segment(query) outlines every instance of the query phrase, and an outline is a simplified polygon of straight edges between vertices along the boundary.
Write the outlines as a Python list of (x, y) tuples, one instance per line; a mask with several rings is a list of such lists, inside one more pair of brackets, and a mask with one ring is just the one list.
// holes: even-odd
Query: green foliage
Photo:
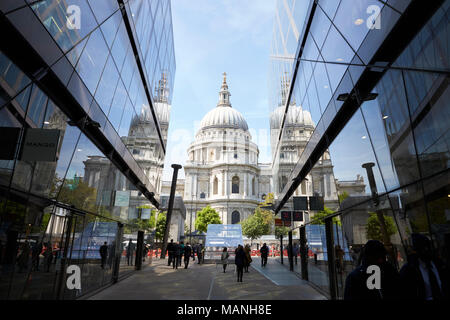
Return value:
[(338, 195), (339, 203), (342, 203), (349, 195), (345, 190), (344, 192)]
[(148, 221), (150, 228), (153, 229), (156, 227), (156, 216), (157, 210), (152, 210), (151, 213), (150, 219)]
[(268, 228), (267, 234), (272, 230), (272, 226), (274, 223), (274, 216), (272, 212), (268, 210), (260, 208), (263, 206), (267, 206), (273, 204), (274, 198), (274, 197), (273, 193), (268, 193), (266, 196), (265, 200), (259, 204), (257, 208), (254, 211), (259, 210), (262, 216), (262, 218), (264, 222), (264, 224), (266, 224)]
[[(381, 229), (381, 225), (377, 214), (373, 212), (369, 212), (369, 216), (366, 227), (366, 235), (368, 239), (373, 240), (378, 240), (384, 243), (384, 238)], [(391, 216), (383, 215), (386, 227), (386, 231), (390, 241), (391, 236), (397, 232), (394, 220)]]
[[(326, 224), (325, 223), (325, 218), (330, 215), (335, 213), (334, 211), (325, 206), (323, 211), (319, 211), (316, 213), (314, 215), (311, 220), (311, 224), (320, 225)], [(333, 217), (333, 223), (337, 223), (340, 227), (341, 226), (341, 222), (339, 218), (335, 217), (334, 219)]]
[(201, 232), (207, 232), (207, 226), (210, 224), (222, 224), (222, 222), (220, 218), (219, 213), (208, 205), (200, 211), (197, 212), (197, 216), (195, 222), (195, 229)]
[(155, 239), (162, 241), (164, 236), (166, 220), (166, 212), (160, 212), (158, 215), (156, 223)]
[(290, 228), (289, 227), (277, 226), (275, 228), (275, 237), (279, 240), (282, 235), (283, 237), (287, 236), (290, 230)]
[(80, 180), (67, 179), (60, 191), (59, 198), (58, 200), (63, 203), (74, 205), (76, 208), (85, 210), (91, 212), (97, 212), (98, 207), (95, 202), (97, 194), (96, 189), (88, 186), (88, 184)]
[(241, 222), (242, 226), (242, 233), (246, 236), (252, 240), (258, 239), (263, 235), (270, 233), (270, 226), (266, 222), (262, 213), (262, 211), (258, 206), (255, 210), (254, 214), (253, 214), (243, 221)]

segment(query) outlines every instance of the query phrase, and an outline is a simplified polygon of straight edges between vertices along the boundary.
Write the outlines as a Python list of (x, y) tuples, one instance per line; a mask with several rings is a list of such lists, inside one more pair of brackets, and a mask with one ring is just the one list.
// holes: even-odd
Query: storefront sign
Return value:
[(55, 162), (57, 157), (57, 152), (60, 134), (60, 130), (54, 129), (43, 129), (29, 128), (26, 130), (25, 137), (23, 143), (21, 157), (21, 161), (40, 161)]

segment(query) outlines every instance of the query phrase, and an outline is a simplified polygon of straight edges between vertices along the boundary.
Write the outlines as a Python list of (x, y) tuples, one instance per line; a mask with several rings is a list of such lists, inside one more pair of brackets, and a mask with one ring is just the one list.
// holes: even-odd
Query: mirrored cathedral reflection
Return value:
[[(108, 207), (112, 211), (114, 216), (119, 216), (123, 219), (133, 219), (139, 216), (137, 208), (143, 206), (151, 206), (150, 202), (115, 168), (106, 157), (94, 156), (88, 158), (84, 163), (84, 179), (90, 187), (95, 187), (97, 190), (97, 204)], [(138, 164), (147, 176), (153, 185), (157, 195), (161, 194), (162, 180), (161, 182), (164, 163), (164, 150), (162, 149), (155, 121), (149, 107), (143, 104), (140, 114), (133, 117), (129, 128), (128, 135), (121, 137), (122, 141)], [(166, 145), (167, 141), (171, 106), (169, 102), (169, 91), (167, 87), (168, 76), (166, 72), (163, 72), (154, 93), (153, 106), (164, 144)], [(123, 203), (118, 206), (115, 202), (117, 192), (126, 193), (127, 203)]]
[[(188, 157), (185, 167), (185, 177), (184, 200), (187, 212), (186, 223), (194, 229), (196, 212), (208, 205), (218, 211), (223, 224), (234, 224), (246, 219), (264, 199), (268, 193), (273, 193), (276, 199), (286, 184), (293, 169), (303, 151), (315, 128), (311, 114), (292, 101), (285, 122), (285, 130), (280, 148), (276, 154), (274, 163), (258, 163), (259, 148), (253, 141), (246, 121), (241, 113), (231, 106), (230, 95), (225, 72), (224, 73), (217, 106), (204, 116), (194, 140), (187, 149)], [(334, 209), (338, 208), (338, 192), (329, 153), (327, 151), (295, 192), (295, 195), (302, 196), (323, 195), (326, 207)], [(281, 100), (270, 116), (271, 144), (272, 153), (274, 156), (277, 145), (289, 84), (286, 80), (281, 83)], [(364, 192), (364, 180), (347, 182), (347, 191), (353, 193)], [(287, 206), (292, 208), (292, 200)]]

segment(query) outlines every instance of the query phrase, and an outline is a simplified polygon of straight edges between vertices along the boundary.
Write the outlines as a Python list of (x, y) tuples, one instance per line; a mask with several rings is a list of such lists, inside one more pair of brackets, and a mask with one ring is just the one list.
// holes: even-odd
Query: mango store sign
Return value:
[(52, 162), (56, 161), (57, 156), (57, 152), (60, 135), (60, 130), (54, 129), (46, 129), (28, 128), (26, 131), (22, 149), (21, 158), (22, 161), (43, 161)]

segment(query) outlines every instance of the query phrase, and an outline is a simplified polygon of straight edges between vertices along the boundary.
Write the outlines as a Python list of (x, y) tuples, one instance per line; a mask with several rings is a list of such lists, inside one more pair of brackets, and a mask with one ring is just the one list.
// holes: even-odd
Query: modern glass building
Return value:
[[(2, 147), (0, 154), (0, 299), (74, 299), (113, 282), (134, 270), (142, 248), (142, 233), (134, 222), (149, 209), (158, 207), (161, 175), (165, 156), (170, 107), (175, 73), (175, 63), (170, 0), (41, 0), (8, 0), (0, 2), (0, 26), (2, 33), (0, 48), (0, 139)], [(81, 272), (81, 286), (71, 289), (66, 286), (67, 267), (77, 265)], [(99, 248), (105, 241), (108, 247), (106, 259), (101, 263)]]
[[(448, 265), (450, 261), (450, 197), (449, 154), (450, 92), (449, 88), (450, 56), (450, 0), (438, 0), (430, 2), (409, 0), (394, 0), (286, 1), (278, 0), (273, 41), (272, 70), (272, 104), (274, 109), (282, 100), (283, 112), (278, 125), (280, 131), (275, 141), (274, 170), (280, 167), (285, 142), (295, 138), (289, 119), (291, 106), (309, 111), (315, 129), (307, 138), (307, 143), (298, 150), (298, 158), (278, 196), (275, 212), (279, 212), (295, 195), (296, 190), (305, 182), (310, 173), (328, 154), (334, 177), (334, 187), (338, 194), (338, 207), (332, 210), (334, 214), (313, 223), (324, 224), (322, 232), (327, 233), (317, 241), (309, 238), (304, 226), (299, 229), (301, 241), (310, 248), (304, 251), (306, 263), (296, 270), (333, 299), (342, 298), (346, 275), (357, 266), (360, 248), (370, 239), (381, 240), (387, 248), (389, 260), (399, 270), (411, 252), (411, 235), (416, 232), (427, 236), (433, 244), (433, 253)], [(337, 244), (347, 252), (342, 260), (336, 259)], [(280, 91), (280, 79), (289, 84), (287, 92)]]

